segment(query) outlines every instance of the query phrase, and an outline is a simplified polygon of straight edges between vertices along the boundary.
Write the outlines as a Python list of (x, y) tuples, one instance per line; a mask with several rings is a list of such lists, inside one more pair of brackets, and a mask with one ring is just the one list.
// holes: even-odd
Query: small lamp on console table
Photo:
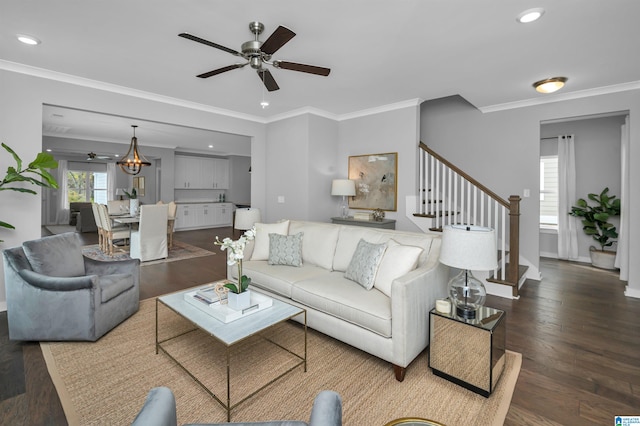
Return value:
[(241, 230), (248, 230), (252, 228), (256, 222), (261, 222), (261, 214), (260, 209), (256, 208), (238, 208), (235, 212), (234, 229)]
[(489, 271), (497, 268), (497, 251), (495, 230), (486, 227), (463, 225), (450, 225), (443, 228), (442, 242), (439, 260), (443, 264), (463, 270), (449, 281), (449, 294), (452, 302), (456, 309), (457, 316), (467, 319), (475, 319), (477, 309), (483, 306), (486, 296), (486, 290), (482, 282), (473, 276), (471, 271)]
[(356, 196), (355, 186), (355, 182), (353, 180), (345, 179), (335, 179), (332, 183), (331, 196), (342, 196), (342, 217), (343, 219), (348, 217), (348, 206), (346, 198), (348, 196)]

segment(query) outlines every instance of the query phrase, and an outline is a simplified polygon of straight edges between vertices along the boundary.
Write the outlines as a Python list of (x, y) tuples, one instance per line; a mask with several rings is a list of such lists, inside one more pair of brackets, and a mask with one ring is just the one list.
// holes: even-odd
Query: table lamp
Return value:
[(123, 200), (123, 199), (126, 194), (124, 189), (122, 188), (117, 188), (116, 191), (115, 195), (117, 196), (119, 200)]
[(486, 290), (482, 282), (473, 276), (472, 271), (489, 271), (497, 268), (497, 251), (495, 231), (491, 228), (466, 225), (450, 225), (444, 227), (439, 261), (448, 266), (463, 270), (449, 281), (449, 296), (456, 309), (457, 316), (467, 319), (475, 319), (477, 309), (484, 305), (486, 294)]
[(252, 228), (256, 222), (261, 222), (261, 214), (260, 209), (256, 208), (240, 208), (235, 211), (234, 228), (240, 230), (248, 230)]
[(356, 196), (355, 186), (355, 182), (351, 180), (347, 179), (335, 179), (332, 183), (331, 196), (342, 196), (342, 203), (341, 207), (342, 211), (342, 218), (348, 218), (348, 206), (346, 198), (348, 196)]

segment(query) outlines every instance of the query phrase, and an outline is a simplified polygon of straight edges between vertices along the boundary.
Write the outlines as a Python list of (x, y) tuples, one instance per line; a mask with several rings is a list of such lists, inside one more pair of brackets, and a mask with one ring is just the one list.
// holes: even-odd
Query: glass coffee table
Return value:
[[(180, 367), (214, 399), (227, 410), (227, 421), (231, 421), (231, 410), (285, 375), (302, 365), (305, 373), (307, 369), (307, 323), (306, 310), (284, 302), (274, 299), (271, 307), (226, 324), (185, 301), (184, 295), (203, 286), (200, 286), (156, 298), (156, 355), (161, 351), (176, 363)], [(246, 339), (299, 315), (304, 315), (304, 354), (295, 353), (266, 338), (265, 339), (278, 346), (297, 358), (297, 362), (288, 369), (271, 380), (263, 386), (236, 402), (232, 404), (231, 400), (230, 361), (230, 348)], [(177, 359), (164, 348), (163, 344), (197, 330), (201, 330), (223, 344), (226, 349), (226, 401), (216, 395)], [(194, 325), (193, 329), (159, 341), (159, 318), (158, 311), (161, 306), (165, 306)]]

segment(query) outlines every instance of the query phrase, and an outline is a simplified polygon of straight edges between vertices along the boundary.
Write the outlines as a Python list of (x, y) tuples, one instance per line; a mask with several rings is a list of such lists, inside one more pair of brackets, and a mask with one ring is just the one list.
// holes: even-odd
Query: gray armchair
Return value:
[(139, 260), (101, 262), (83, 256), (80, 237), (75, 233), (66, 233), (24, 242), (22, 246), (4, 250), (3, 254), (9, 334), (10, 340), (43, 341), (57, 341), (78, 340), (95, 341), (137, 311), (139, 307)]
[[(326, 390), (321, 392), (315, 397), (309, 423), (301, 421), (274, 421), (239, 423), (214, 423), (202, 424), (201, 426), (231, 425), (264, 426), (342, 426), (342, 401), (340, 395), (333, 391)], [(175, 398), (172, 391), (166, 387), (157, 387), (150, 391), (142, 408), (133, 422), (131, 426), (177, 426)]]

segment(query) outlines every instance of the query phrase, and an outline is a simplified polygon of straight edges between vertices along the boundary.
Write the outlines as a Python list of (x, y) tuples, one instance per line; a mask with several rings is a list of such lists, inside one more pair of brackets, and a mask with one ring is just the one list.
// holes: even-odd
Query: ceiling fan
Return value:
[(276, 68), (303, 72), (323, 76), (328, 76), (330, 72), (329, 68), (277, 60), (271, 61), (272, 55), (296, 35), (293, 31), (281, 25), (263, 42), (259, 40), (259, 35), (264, 31), (264, 24), (254, 21), (249, 24), (249, 29), (254, 35), (254, 39), (241, 44), (241, 52), (220, 45), (188, 33), (179, 33), (180, 37), (201, 43), (243, 58), (248, 62), (234, 64), (197, 75), (200, 78), (206, 78), (249, 65), (255, 70), (268, 91), (274, 91), (280, 89), (269, 70), (263, 67), (264, 64), (270, 65)]
[(99, 155), (93, 152), (91, 152), (87, 154), (87, 158), (86, 161), (91, 161), (97, 159), (107, 160), (111, 160), (112, 158), (108, 156), (103, 155)]

